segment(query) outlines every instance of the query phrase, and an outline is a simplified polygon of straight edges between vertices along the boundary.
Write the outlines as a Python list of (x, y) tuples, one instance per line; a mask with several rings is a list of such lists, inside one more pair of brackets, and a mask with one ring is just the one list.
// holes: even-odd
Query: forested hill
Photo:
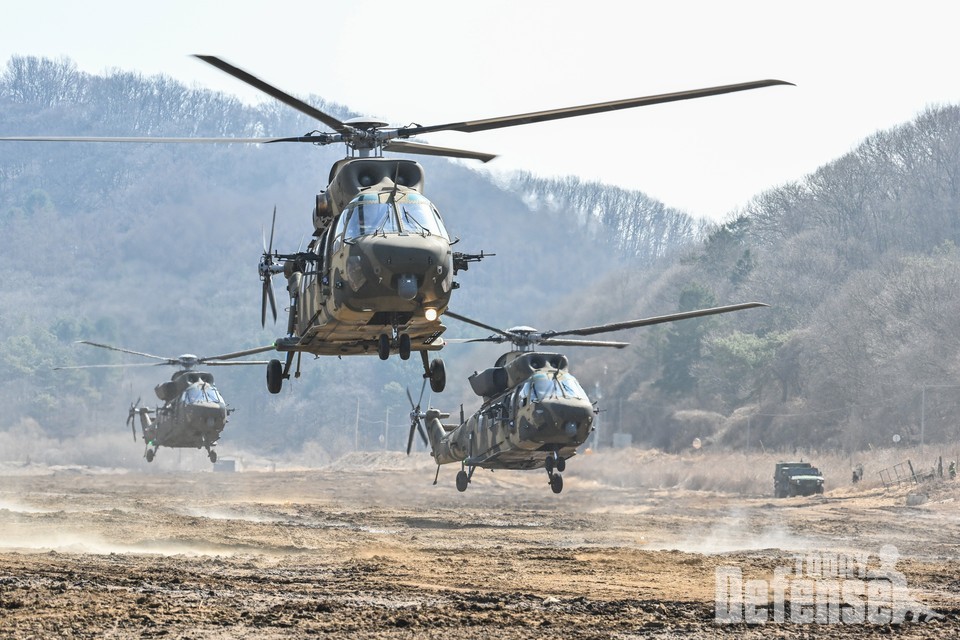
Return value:
[[(284, 326), (259, 328), (260, 283), (256, 272), (264, 227), (277, 206), (276, 249), (292, 251), (312, 230), (310, 216), (314, 195), (325, 187), (328, 170), (344, 149), (309, 145), (198, 145), (6, 142), (0, 146), (0, 259), (5, 277), (0, 299), (0, 449), (7, 457), (25, 449), (39, 457), (48, 438), (75, 443), (104, 432), (122, 435), (127, 406), (140, 395), (152, 404), (152, 387), (173, 373), (162, 368), (52, 372), (53, 365), (136, 361), (72, 343), (81, 337), (171, 357), (187, 351), (204, 356), (273, 342)], [(616, 267), (634, 274), (698, 238), (703, 225), (642, 195), (608, 187), (517, 176), (514, 184), (502, 185), (464, 163), (418, 156), (426, 171), (426, 194), (438, 205), (452, 234), (461, 237), (460, 251), (497, 253), (458, 277), (462, 288), (452, 305), (456, 310), (503, 327), (535, 322), (562, 296), (587, 289)], [(79, 72), (71, 61), (14, 57), (0, 75), (0, 135), (236, 137), (304, 134), (318, 124), (280, 103), (247, 106), (224, 94), (184, 86), (172, 80), (119, 70), (98, 76)], [(237, 409), (224, 439), (270, 453), (321, 440), (332, 454), (353, 446), (358, 401), (362, 409), (360, 437), (375, 442), (386, 412), (392, 411), (400, 427), (408, 410), (403, 387), (420, 383), (419, 364), (363, 358), (304, 361), (304, 375), (275, 398), (265, 393), (262, 367), (232, 367), (217, 374), (219, 387)], [(450, 383), (442, 401), (450, 408), (475, 401), (461, 382), (471, 371), (488, 366), (465, 347), (445, 351)], [(347, 108), (312, 95), (308, 101), (343, 119), (353, 116)], [(449, 323), (448, 336), (475, 335), (471, 329)], [(142, 452), (128, 443), (131, 460)]]
[[(904, 442), (954, 442), (960, 439), (960, 139), (960, 106), (930, 107), (913, 122), (873, 135), (850, 153), (793, 183), (769, 189), (719, 227), (709, 227), (640, 194), (574, 180), (545, 180), (521, 173), (505, 185), (462, 163), (425, 157), (426, 193), (439, 207), (461, 250), (497, 253), (463, 274), (451, 308), (499, 327), (527, 324), (559, 330), (716, 304), (759, 299), (772, 307), (617, 334), (633, 344), (623, 351), (569, 350), (573, 370), (600, 403), (601, 444), (617, 431), (632, 433), (634, 441), (679, 450), (698, 437), (709, 446), (858, 449), (889, 444), (895, 434)], [(72, 344), (82, 337), (164, 355), (219, 353), (272, 342), (283, 326), (259, 328), (261, 231), (277, 206), (277, 249), (292, 250), (310, 231), (310, 207), (340, 149), (300, 145), (141, 145), (4, 143), (0, 148), (0, 262), (5, 276), (0, 298), (0, 453), (37, 458), (115, 463), (107, 448), (139, 465), (140, 448), (122, 439), (127, 406), (171, 373), (159, 368), (52, 372), (56, 364), (132, 361)], [(0, 77), (0, 134), (239, 136), (303, 134), (317, 125), (282, 104), (245, 105), (228, 96), (119, 70), (100, 77), (79, 73), (69, 61), (13, 58)], [(386, 424), (387, 447), (403, 448), (407, 406), (404, 387), (420, 384), (419, 363), (367, 358), (304, 360), (303, 376), (272, 397), (264, 390), (263, 369), (234, 367), (217, 374), (220, 388), (235, 409), (223, 443), (263, 455), (307, 451), (311, 460), (360, 447), (377, 447)], [(492, 347), (449, 346), (444, 352), (451, 384), (432, 404), (452, 412), (479, 404), (462, 380), (498, 355)], [(346, 108), (312, 96), (309, 101), (341, 118), (352, 116)], [(478, 336), (476, 331), (448, 320), (448, 337)]]
[(901, 442), (954, 443), (960, 438), (960, 199), (960, 106), (930, 107), (914, 121), (870, 137), (851, 152), (798, 181), (765, 191), (694, 249), (631, 281), (610, 283), (621, 291), (611, 306), (609, 296), (580, 301), (584, 306), (618, 318), (646, 308), (758, 300), (771, 304), (771, 308), (700, 322), (682, 323), (633, 337), (643, 348), (601, 356), (586, 355), (581, 377), (597, 381), (620, 402), (607, 407), (609, 428), (630, 431), (639, 440), (667, 447), (688, 447), (693, 437), (731, 446), (841, 448), (848, 450), (891, 445), (896, 435)]

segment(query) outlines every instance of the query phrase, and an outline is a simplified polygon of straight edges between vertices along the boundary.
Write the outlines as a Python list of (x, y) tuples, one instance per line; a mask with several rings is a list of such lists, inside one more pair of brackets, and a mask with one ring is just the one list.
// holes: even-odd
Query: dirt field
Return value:
[[(544, 472), (478, 472), (466, 494), (454, 490), (454, 468), (443, 469), (438, 486), (431, 486), (434, 469), (423, 461), (386, 455), (351, 457), (319, 470), (227, 473), (161, 471), (109, 472), (78, 468), (7, 468), (0, 477), (0, 638), (96, 637), (233, 638), (327, 637), (442, 638), (851, 637), (945, 638), (960, 637), (960, 481), (929, 483), (921, 488), (836, 487), (821, 497), (776, 499), (762, 495), (643, 487), (637, 481), (611, 481), (611, 471), (625, 462), (614, 454), (570, 461), (563, 494), (550, 493)], [(766, 613), (772, 619), (776, 567), (799, 571), (787, 579), (799, 595), (804, 579), (818, 588), (832, 581), (864, 586), (861, 609), (833, 609), (851, 617), (837, 622), (805, 622), (817, 609), (788, 594), (783, 623), (716, 622), (717, 576), (730, 569), (771, 585)], [(880, 574), (882, 555), (894, 549), (895, 573), (904, 579), (911, 603), (903, 624), (887, 624), (882, 589), (870, 600), (871, 584), (892, 584)]]

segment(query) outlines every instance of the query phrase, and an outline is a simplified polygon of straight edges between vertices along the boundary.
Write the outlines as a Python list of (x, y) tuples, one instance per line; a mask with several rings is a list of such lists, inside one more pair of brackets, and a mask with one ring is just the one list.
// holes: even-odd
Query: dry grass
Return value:
[(567, 471), (614, 486), (671, 489), (675, 488), (755, 496), (772, 495), (774, 466), (778, 461), (799, 460), (809, 461), (823, 472), (826, 491), (852, 486), (851, 478), (853, 466), (863, 464), (864, 478), (858, 486), (863, 489), (883, 488), (880, 471), (910, 460), (916, 473), (928, 473), (937, 467), (938, 456), (943, 456), (943, 469), (946, 476), (949, 462), (960, 458), (960, 446), (929, 446), (865, 451), (852, 455), (823, 452), (738, 452), (718, 450), (695, 451), (679, 454), (633, 448), (587, 453), (571, 461)]

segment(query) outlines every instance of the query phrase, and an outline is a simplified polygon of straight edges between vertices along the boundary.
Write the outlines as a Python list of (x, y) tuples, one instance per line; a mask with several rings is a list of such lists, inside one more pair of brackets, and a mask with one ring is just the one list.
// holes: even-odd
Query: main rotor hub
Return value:
[(369, 117), (356, 117), (344, 121), (344, 124), (357, 129), (365, 131), (369, 131), (379, 129), (388, 126), (389, 123)]

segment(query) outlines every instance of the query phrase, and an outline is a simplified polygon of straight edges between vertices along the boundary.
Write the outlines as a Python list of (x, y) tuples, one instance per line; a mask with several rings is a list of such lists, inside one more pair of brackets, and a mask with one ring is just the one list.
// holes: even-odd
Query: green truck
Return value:
[(774, 480), (775, 497), (780, 498), (799, 496), (806, 496), (823, 493), (823, 485), (824, 479), (822, 473), (808, 462), (778, 462), (775, 469)]

